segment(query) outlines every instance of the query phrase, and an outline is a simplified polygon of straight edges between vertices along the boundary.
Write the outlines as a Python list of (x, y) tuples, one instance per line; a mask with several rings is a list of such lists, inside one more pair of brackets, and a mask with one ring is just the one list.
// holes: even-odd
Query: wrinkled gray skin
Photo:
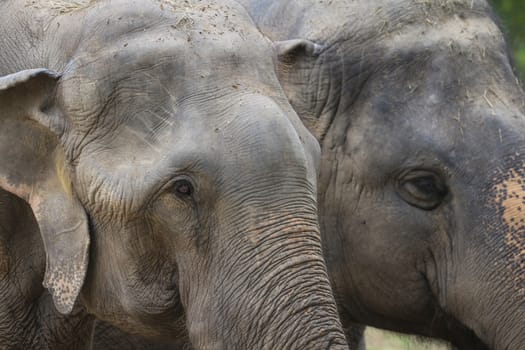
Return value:
[(326, 259), (344, 324), (355, 322), (449, 340), (461, 349), (523, 349), (525, 345), (525, 139), (524, 94), (513, 72), (505, 41), (486, 2), (478, 0), (394, 1), (241, 0), (265, 34), (275, 41), (304, 38), (316, 43), (298, 40), (295, 45), (281, 43), (279, 74), (286, 92), (305, 124), (321, 142), (322, 159), (319, 189), (320, 220)]
[[(271, 43), (261, 35), (238, 4), (192, 1), (88, 1), (0, 1), (0, 186), (29, 204), (7, 197), (3, 210), (17, 213), (6, 225), (3, 261), (14, 277), (28, 280), (13, 298), (7, 289), (1, 301), (23, 311), (0, 310), (0, 339), (12, 337), (11, 328), (18, 332), (41, 331), (38, 322), (55, 323), (55, 317), (34, 317), (48, 298), (41, 282), (49, 291), (59, 312), (69, 314), (78, 298), (88, 313), (130, 332), (168, 342), (188, 334), (194, 349), (347, 349), (323, 260), (316, 211), (316, 186), (319, 146), (298, 120), (279, 85), (273, 67)], [(68, 341), (83, 336), (59, 325), (48, 325), (64, 332), (53, 339), (26, 344), (6, 344), (6, 347), (59, 348)], [(45, 247), (46, 265), (34, 234), (23, 240), (17, 227), (30, 221), (32, 211)], [(15, 273), (23, 251), (35, 252), (35, 265), (27, 276)], [(46, 303), (44, 311), (57, 315), (57, 323), (64, 319)], [(18, 253), (10, 244), (25, 243)], [(79, 322), (91, 323), (91, 316), (80, 317)]]
[(156, 342), (146, 338), (136, 335), (131, 335), (107, 323), (97, 320), (95, 322), (95, 327), (93, 331), (92, 350), (176, 350), (192, 350), (191, 344), (183, 338), (176, 341), (164, 342)]

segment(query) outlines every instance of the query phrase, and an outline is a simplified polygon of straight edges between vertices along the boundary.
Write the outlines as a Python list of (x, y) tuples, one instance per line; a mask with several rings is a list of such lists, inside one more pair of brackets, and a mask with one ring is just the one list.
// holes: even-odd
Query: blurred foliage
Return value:
[(502, 20), (504, 25), (509, 42), (514, 52), (514, 55), (517, 68), (520, 70), (522, 79), (525, 81), (525, 0), (490, 0)]
[(449, 350), (450, 348), (444, 343), (427, 340), (424, 342), (416, 337), (400, 334), (384, 331), (370, 327), (367, 327), (365, 334), (366, 350)]

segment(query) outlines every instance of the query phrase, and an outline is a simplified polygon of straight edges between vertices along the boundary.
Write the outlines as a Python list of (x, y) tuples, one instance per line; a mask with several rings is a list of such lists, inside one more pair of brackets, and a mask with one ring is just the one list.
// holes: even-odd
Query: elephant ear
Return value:
[(308, 40), (304, 39), (291, 39), (293, 40), (277, 41), (274, 45), (278, 54), (280, 60), (286, 60), (296, 61), (301, 58), (312, 57), (314, 58), (319, 56), (319, 55), (323, 50), (323, 46), (320, 45)]
[(54, 97), (59, 76), (55, 73), (45, 69), (37, 69), (23, 71), (0, 78), (0, 154), (2, 158), (0, 165), (0, 187), (27, 201), (31, 207), (39, 226), (46, 252), (46, 270), (43, 285), (51, 292), (56, 308), (62, 313), (70, 313), (78, 296), (84, 281), (88, 264), (89, 242), (88, 220), (85, 211), (75, 195), (71, 183), (69, 171), (65, 155), (58, 142), (59, 130), (63, 130), (64, 120), (54, 104)]
[(321, 116), (327, 106), (327, 102), (330, 97), (330, 82), (329, 65), (325, 65), (320, 58), (325, 49), (322, 45), (317, 44), (311, 41), (303, 39), (292, 39), (294, 40), (279, 41), (274, 43), (274, 47), (277, 53), (277, 73), (282, 86), (291, 104), (298, 114), (307, 128), (319, 139), (322, 135), (328, 121), (323, 121)]

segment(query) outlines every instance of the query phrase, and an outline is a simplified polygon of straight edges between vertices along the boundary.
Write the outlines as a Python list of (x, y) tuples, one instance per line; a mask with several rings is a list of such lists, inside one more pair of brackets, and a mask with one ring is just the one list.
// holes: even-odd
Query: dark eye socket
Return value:
[(182, 179), (183, 180), (178, 180), (174, 183), (173, 188), (175, 193), (178, 197), (185, 198), (192, 196), (194, 192), (194, 190), (193, 186), (190, 181)]
[(399, 183), (398, 189), (401, 196), (407, 203), (422, 209), (431, 210), (437, 207), (443, 200), (447, 194), (447, 189), (443, 180), (435, 173), (427, 171), (414, 171), (404, 176)]

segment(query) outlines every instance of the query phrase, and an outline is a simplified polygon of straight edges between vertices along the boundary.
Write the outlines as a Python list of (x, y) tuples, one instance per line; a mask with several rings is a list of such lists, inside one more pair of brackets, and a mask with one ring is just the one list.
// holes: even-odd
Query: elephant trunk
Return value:
[(459, 261), (460, 270), (457, 274), (448, 298), (449, 304), (444, 308), (450, 310), (452, 314), (473, 331), (476, 335), (488, 348), (498, 350), (517, 350), (523, 348), (525, 341), (525, 168), (521, 166), (510, 169), (506, 166), (501, 170), (497, 170), (484, 193), (484, 207), (480, 212), (478, 203), (471, 203), (467, 217), (481, 218), (481, 222), (476, 223), (471, 227), (464, 227), (465, 240), (456, 242), (456, 247), (464, 253), (455, 255), (451, 260)]
[[(519, 350), (525, 343), (525, 299), (523, 259), (523, 250), (521, 254), (521, 268), (511, 250), (500, 247), (495, 255), (487, 252), (467, 265), (468, 270), (461, 274), (453, 295), (453, 314), (475, 333), (478, 338), (490, 349), (499, 350)], [(486, 235), (497, 234), (502, 231), (492, 231)]]
[(249, 227), (242, 229), (242, 240), (226, 240), (210, 269), (211, 288), (186, 299), (189, 332), (196, 349), (348, 349), (338, 316), (321, 251), (320, 237), (314, 211), (302, 214), (295, 212), (275, 215), (261, 219), (250, 220)]
[[(518, 230), (514, 229), (506, 224), (501, 225), (486, 233), (485, 237), (492, 237), (493, 243), (478, 260), (483, 262), (476, 270), (483, 269), (484, 273), (478, 273), (479, 279), (475, 289), (470, 289), (476, 291), (475, 295), (476, 305), (472, 305), (471, 312), (473, 316), (467, 322), (479, 338), (492, 349), (499, 350), (508, 350), (521, 349), (525, 341), (525, 245), (525, 226)], [(521, 244), (513, 238), (520, 237)], [(523, 220), (516, 216), (514, 220)]]

